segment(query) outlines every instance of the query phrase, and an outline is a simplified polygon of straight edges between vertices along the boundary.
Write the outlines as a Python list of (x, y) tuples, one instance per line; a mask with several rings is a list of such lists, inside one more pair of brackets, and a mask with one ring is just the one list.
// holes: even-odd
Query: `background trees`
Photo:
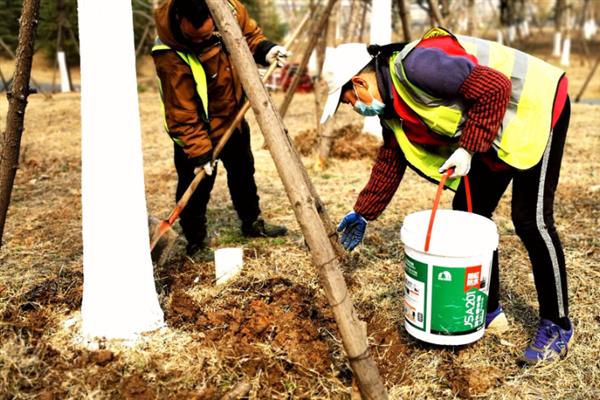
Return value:
[[(77, 65), (79, 61), (79, 44), (77, 20), (77, 0), (46, 0), (40, 3), (40, 20), (35, 48), (36, 52), (42, 52), (50, 61), (55, 59), (57, 50), (65, 51), (69, 65)], [(274, 0), (246, 0), (242, 1), (248, 8), (250, 13), (259, 23), (267, 37), (274, 41), (280, 41), (288, 30), (287, 24), (281, 22), (281, 19), (276, 10)], [(152, 11), (154, 0), (132, 0), (134, 24), (134, 33), (137, 55), (148, 53), (155, 37), (154, 36)], [(22, 0), (0, 0), (0, 39), (14, 52), (17, 43), (18, 21), (21, 12)], [(0, 57), (11, 57), (10, 53), (0, 45)], [(106, 27), (110, 30), (110, 21), (106, 21)]]

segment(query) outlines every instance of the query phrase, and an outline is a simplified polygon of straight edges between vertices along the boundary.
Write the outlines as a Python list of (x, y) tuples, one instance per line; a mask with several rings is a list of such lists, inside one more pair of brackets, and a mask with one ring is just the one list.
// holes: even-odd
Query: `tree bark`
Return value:
[[(237, 23), (226, 3), (219, 0), (206, 0), (233, 61), (238, 65), (239, 77), (253, 108), (269, 149), (311, 253), (313, 262), (318, 268), (323, 287), (334, 314), (350, 364), (358, 380), (363, 395), (369, 399), (387, 399), (385, 388), (369, 351), (364, 323), (358, 319), (340, 268), (336, 253), (328, 237), (327, 230), (320, 217), (318, 208), (323, 206), (317, 203), (310, 180), (285, 130), (284, 124), (258, 75), (254, 61)], [(329, 10), (336, 0), (329, 0)], [(326, 20), (327, 13), (321, 18)]]
[(476, 17), (475, 0), (468, 0), (467, 8), (468, 22), (467, 29), (467, 33), (469, 36), (473, 36), (475, 32), (476, 22), (477, 24)]
[(363, 42), (365, 29), (367, 13), (369, 7), (366, 2), (362, 4), (362, 12), (359, 32), (358, 35), (358, 42), (362, 43)]
[(429, 7), (430, 16), (432, 20), (433, 24), (435, 24), (439, 26), (443, 26), (444, 24), (444, 19), (441, 14), (438, 1), (436, 0), (427, 0)]
[(3, 135), (2, 145), (0, 149), (0, 248), (1, 246), (6, 218), (19, 159), (20, 145), (23, 129), (24, 118), (28, 95), (36, 28), (38, 23), (39, 8), (40, 0), (24, 0), (20, 21), (15, 70), (10, 94), (7, 95), (9, 103), (6, 124), (6, 129)]
[(411, 20), (410, 16), (409, 3), (407, 4), (406, 0), (396, 0), (399, 8), (400, 18), (401, 19), (404, 38), (405, 41), (411, 41), (412, 39), (410, 28)]
[(321, 31), (327, 22), (332, 9), (337, 0), (329, 0), (324, 9), (313, 25), (311, 31), (311, 35), (295, 76), (290, 85), (283, 101), (280, 107), (280, 113), (282, 118), (284, 118), (287, 111), (292, 100), (301, 78), (303, 72), (307, 67), (311, 54), (315, 47), (318, 40), (321, 35)]
[(334, 123), (335, 119), (331, 117), (326, 123), (324, 129), (322, 128), (319, 132), (319, 139), (318, 150), (314, 168), (317, 171), (323, 171), (328, 167), (330, 154), (333, 140)]

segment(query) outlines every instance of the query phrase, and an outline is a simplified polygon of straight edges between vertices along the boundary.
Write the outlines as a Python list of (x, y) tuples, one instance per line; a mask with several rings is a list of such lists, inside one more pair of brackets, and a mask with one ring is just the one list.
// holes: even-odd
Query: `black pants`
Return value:
[[(541, 160), (536, 166), (524, 171), (513, 169), (499, 172), (491, 171), (477, 156), (473, 157), (471, 170), (468, 174), (471, 184), (473, 212), (490, 219), (511, 179), (513, 183), (513, 190), (511, 206), (512, 219), (516, 233), (522, 241), (528, 252), (532, 267), (538, 297), (540, 317), (547, 319), (564, 326), (568, 317), (568, 305), (565, 260), (562, 246), (554, 225), (553, 208), (555, 193), (559, 178), (563, 150), (570, 117), (570, 104), (568, 98), (565, 106), (550, 136), (548, 144)], [(499, 282), (498, 255), (495, 251), (492, 269), (488, 307), (489, 311), (495, 310), (499, 303)], [(465, 185), (461, 182), (453, 201), (453, 209), (466, 210)]]
[[(245, 119), (238, 130), (234, 132), (221, 152), (219, 158), (227, 172), (227, 182), (234, 208), (242, 222), (252, 222), (260, 215), (259, 200), (256, 184), (254, 178), (254, 160), (250, 143), (250, 129)], [(188, 243), (200, 243), (206, 238), (206, 214), (207, 206), (217, 173), (216, 169), (211, 176), (206, 176), (200, 183), (180, 216), (180, 224)], [(175, 144), (174, 158), (178, 177), (178, 181), (175, 200), (179, 200), (193, 179), (195, 166), (187, 157), (181, 147)]]

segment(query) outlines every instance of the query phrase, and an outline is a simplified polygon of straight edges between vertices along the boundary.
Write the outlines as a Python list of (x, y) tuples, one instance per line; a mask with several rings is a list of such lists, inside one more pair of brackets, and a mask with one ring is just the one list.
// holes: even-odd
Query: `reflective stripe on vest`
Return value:
[[(457, 41), (467, 52), (477, 58), (479, 64), (495, 69), (511, 79), (512, 89), (508, 107), (494, 144), (500, 159), (517, 169), (529, 169), (540, 161), (548, 140), (551, 127), (552, 111), (558, 83), (563, 75), (563, 71), (539, 59), (517, 50), (489, 41), (471, 37), (457, 36)], [(390, 69), (395, 88), (407, 105), (416, 112), (430, 129), (439, 134), (450, 136), (460, 136), (460, 127), (466, 116), (465, 107), (459, 102), (448, 103), (431, 96), (419, 89), (407, 80), (401, 62), (421, 41), (410, 42), (400, 53), (391, 56)], [(435, 32), (429, 31), (422, 39), (437, 36), (453, 36), (443, 29), (435, 28)]]
[[(176, 51), (180, 58), (189, 66), (196, 85), (196, 90), (202, 104), (203, 115), (201, 116), (204, 121), (208, 121), (208, 90), (206, 76), (204, 69), (198, 59), (195, 55), (186, 53), (181, 51)], [(169, 46), (165, 44), (157, 37), (151, 51), (151, 52), (173, 50)], [(165, 121), (164, 120), (165, 130), (169, 131), (166, 121), (166, 115), (164, 103), (164, 99), (160, 79), (158, 79), (158, 83), (161, 101), (161, 107)], [(186, 144), (177, 138), (172, 138), (177, 144), (183, 147)]]

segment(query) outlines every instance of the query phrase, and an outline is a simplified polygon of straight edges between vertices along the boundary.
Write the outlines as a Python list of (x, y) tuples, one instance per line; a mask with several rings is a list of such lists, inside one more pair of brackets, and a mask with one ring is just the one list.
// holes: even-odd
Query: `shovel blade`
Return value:
[[(170, 227), (160, 238), (152, 250), (151, 255), (152, 261), (159, 267), (160, 267), (166, 264), (170, 258), (174, 245), (178, 236), (176, 232)], [(149, 227), (150, 239), (152, 239), (163, 221), (150, 215), (148, 219)]]

